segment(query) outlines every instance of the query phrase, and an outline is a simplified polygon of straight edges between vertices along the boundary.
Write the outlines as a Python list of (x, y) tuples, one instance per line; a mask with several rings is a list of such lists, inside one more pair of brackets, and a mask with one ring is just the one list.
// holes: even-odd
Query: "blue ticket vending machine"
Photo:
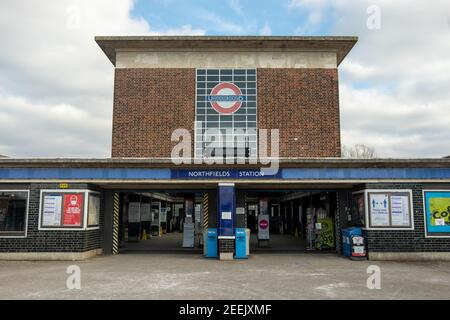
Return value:
[(236, 228), (235, 231), (235, 258), (238, 259), (244, 259), (248, 258), (246, 252), (247, 243), (246, 234), (246, 229), (244, 228)]
[(218, 256), (218, 238), (217, 229), (215, 228), (209, 228), (208, 230), (207, 228), (206, 243), (206, 257), (211, 258), (217, 258)]

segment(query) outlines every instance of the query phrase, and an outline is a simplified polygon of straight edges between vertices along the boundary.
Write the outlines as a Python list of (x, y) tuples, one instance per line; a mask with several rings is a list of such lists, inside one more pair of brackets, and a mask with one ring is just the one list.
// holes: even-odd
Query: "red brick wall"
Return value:
[[(112, 157), (169, 157), (174, 143), (170, 140), (172, 131), (178, 128), (185, 128), (191, 130), (193, 143), (194, 138), (193, 131), (195, 116), (195, 69), (116, 69), (115, 81), (112, 146)], [(258, 89), (258, 127), (266, 129), (280, 129), (280, 157), (340, 157), (340, 137), (337, 69), (257, 69)]]
[(171, 134), (175, 129), (182, 128), (192, 130), (192, 141), (195, 116), (195, 69), (141, 69), (116, 69), (115, 74), (114, 108), (113, 113), (112, 157), (170, 157), (172, 147), (176, 144), (171, 142)]
[(338, 79), (337, 69), (263, 69), (257, 70), (258, 92), (258, 127), (266, 129), (280, 129), (280, 156), (285, 157), (340, 157), (340, 127), (339, 112)]

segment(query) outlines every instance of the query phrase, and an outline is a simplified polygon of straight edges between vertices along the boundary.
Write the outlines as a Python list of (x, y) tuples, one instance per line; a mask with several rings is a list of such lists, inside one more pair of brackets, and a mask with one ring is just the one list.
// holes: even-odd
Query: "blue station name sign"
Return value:
[(272, 179), (281, 178), (281, 172), (279, 171), (275, 174), (268, 174), (258, 169), (216, 169), (212, 170), (196, 169), (171, 169), (171, 178), (174, 179)]

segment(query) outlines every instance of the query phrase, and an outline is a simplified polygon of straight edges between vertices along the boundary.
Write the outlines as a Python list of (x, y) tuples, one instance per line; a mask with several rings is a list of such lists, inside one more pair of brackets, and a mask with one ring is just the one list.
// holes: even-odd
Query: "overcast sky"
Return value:
[(16, 157), (110, 157), (113, 83), (113, 67), (93, 40), (95, 35), (293, 35), (350, 35), (359, 37), (359, 42), (340, 67), (340, 98), (342, 141), (345, 146), (361, 143), (375, 147), (379, 157), (441, 157), (450, 154), (450, 1), (446, 0), (357, 0), (312, 0), (256, 1), (234, 0), (213, 1), (151, 0), (146, 1), (118, 0), (1, 0), (0, 8), (0, 154)]

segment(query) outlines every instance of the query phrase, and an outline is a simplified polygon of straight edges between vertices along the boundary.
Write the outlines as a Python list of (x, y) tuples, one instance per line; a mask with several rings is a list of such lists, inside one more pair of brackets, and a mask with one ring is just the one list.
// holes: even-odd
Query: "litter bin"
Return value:
[(354, 234), (351, 238), (351, 243), (352, 247), (351, 254), (351, 259), (365, 259), (366, 257), (365, 240), (363, 236), (355, 235)]
[(238, 259), (246, 259), (247, 257), (247, 253), (246, 255), (247, 249), (246, 240), (247, 236), (246, 233), (246, 229), (242, 228), (236, 228), (235, 231), (235, 258)]
[(350, 227), (352, 228), (342, 229), (342, 242), (343, 240), (342, 251), (343, 255), (350, 258), (366, 258), (365, 242), (364, 238), (362, 234), (362, 227)]
[(207, 237), (205, 244), (206, 244), (206, 257), (213, 258), (217, 258), (218, 256), (218, 240), (217, 229), (213, 228), (209, 228), (208, 230), (207, 228), (207, 233), (206, 237)]

